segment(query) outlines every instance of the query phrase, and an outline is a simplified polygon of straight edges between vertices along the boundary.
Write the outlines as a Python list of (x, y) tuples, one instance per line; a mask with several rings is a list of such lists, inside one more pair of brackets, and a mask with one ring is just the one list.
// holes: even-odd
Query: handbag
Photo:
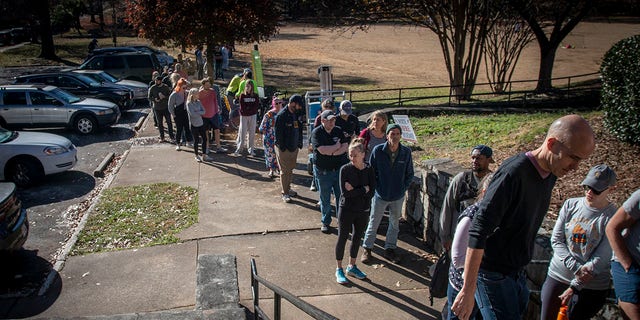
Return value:
[(437, 262), (436, 262), (429, 286), (429, 297), (430, 305), (433, 306), (433, 298), (443, 298), (447, 296), (448, 279), (449, 269), (451, 261), (450, 254), (445, 250), (440, 256)]

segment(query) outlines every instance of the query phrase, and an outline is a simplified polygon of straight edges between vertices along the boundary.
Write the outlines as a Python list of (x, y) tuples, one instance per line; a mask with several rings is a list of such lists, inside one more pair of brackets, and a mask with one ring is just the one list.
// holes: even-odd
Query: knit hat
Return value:
[(399, 124), (391, 123), (393, 124), (388, 124), (386, 130), (386, 134), (388, 134), (391, 130), (396, 129), (398, 129), (402, 134), (402, 129), (400, 125)]
[(304, 99), (298, 94), (293, 94), (289, 99), (289, 103), (294, 102), (303, 107), (304, 107)]

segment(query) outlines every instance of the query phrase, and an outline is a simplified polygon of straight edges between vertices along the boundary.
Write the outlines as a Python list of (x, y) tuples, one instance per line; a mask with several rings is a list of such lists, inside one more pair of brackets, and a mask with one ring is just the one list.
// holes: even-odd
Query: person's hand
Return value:
[(590, 268), (589, 268), (583, 265), (576, 275), (576, 278), (579, 282), (580, 283), (584, 284), (588, 282), (593, 278), (593, 274)]
[(370, 189), (371, 188), (367, 185), (368, 186), (364, 186), (366, 194), (367, 193), (369, 193)]
[(573, 289), (569, 288), (567, 288), (559, 297), (561, 300), (562, 305), (569, 305), (569, 303), (574, 293)]
[(457, 295), (451, 308), (451, 312), (453, 312), (459, 319), (464, 320), (468, 320), (473, 310), (474, 305), (475, 303), (474, 294), (472, 291), (470, 294), (465, 291), (465, 287), (463, 285), (463, 289)]
[(352, 191), (354, 189), (352, 185), (348, 182), (345, 182), (345, 189), (348, 191)]

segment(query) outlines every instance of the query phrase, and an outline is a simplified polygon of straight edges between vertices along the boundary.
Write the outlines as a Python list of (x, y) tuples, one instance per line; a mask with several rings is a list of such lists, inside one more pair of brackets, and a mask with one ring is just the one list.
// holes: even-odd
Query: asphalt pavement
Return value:
[[(438, 319), (445, 299), (437, 299), (432, 307), (428, 302), (428, 269), (432, 262), (425, 259), (425, 248), (412, 232), (409, 224), (402, 224), (398, 244), (402, 260), (399, 264), (393, 264), (382, 258), (386, 225), (383, 220), (374, 249), (374, 260), (370, 265), (358, 264), (369, 277), (364, 281), (352, 278), (349, 285), (336, 284), (334, 250), (337, 239), (337, 220), (332, 221), (332, 234), (320, 233), (320, 212), (316, 206), (318, 194), (309, 190), (310, 177), (306, 171), (306, 148), (300, 151), (292, 189), (299, 193), (290, 204), (281, 202), (279, 180), (267, 178), (262, 151), (257, 157), (245, 156), (235, 157), (230, 154), (213, 154), (211, 162), (196, 162), (191, 148), (176, 151), (173, 145), (160, 142), (152, 121), (145, 121), (129, 152), (123, 157), (108, 187), (164, 182), (173, 182), (197, 188), (199, 198), (199, 222), (179, 234), (181, 242), (177, 244), (67, 257), (60, 272), (54, 275), (54, 281), (44, 295), (28, 298), (18, 298), (0, 305), (0, 315), (9, 318), (62, 318), (140, 314), (161, 311), (193, 310), (195, 306), (196, 266), (197, 256), (203, 254), (234, 254), (237, 258), (240, 302), (250, 315), (253, 310), (250, 282), (250, 258), (255, 259), (259, 274), (271, 282), (340, 319)], [(285, 301), (282, 305), (282, 319), (301, 319), (310, 318)], [(262, 287), (260, 305), (266, 310), (273, 311), (273, 293)], [(223, 144), (232, 151), (235, 143), (225, 139)]]

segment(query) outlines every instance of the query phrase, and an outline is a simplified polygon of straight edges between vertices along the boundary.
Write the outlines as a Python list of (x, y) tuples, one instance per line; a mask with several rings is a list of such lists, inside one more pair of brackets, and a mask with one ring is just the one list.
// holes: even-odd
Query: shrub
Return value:
[(622, 141), (628, 142), (640, 146), (640, 58), (640, 35), (636, 35), (617, 42), (605, 55), (601, 66), (602, 84), (601, 105), (605, 112), (604, 123), (606, 127), (615, 136)]

